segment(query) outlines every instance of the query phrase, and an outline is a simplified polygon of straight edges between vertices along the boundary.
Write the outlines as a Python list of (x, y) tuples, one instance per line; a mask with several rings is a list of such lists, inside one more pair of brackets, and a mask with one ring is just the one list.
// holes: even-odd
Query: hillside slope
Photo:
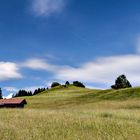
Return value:
[(110, 90), (112, 89), (106, 90), (96, 90), (84, 88), (80, 88), (72, 86), (66, 88), (62, 87), (59, 87), (48, 90), (41, 93), (37, 95), (30, 97), (25, 97), (28, 103), (27, 108), (55, 108), (53, 109), (58, 108), (77, 107), (83, 105), (95, 104), (108, 101), (108, 103), (111, 102), (122, 102), (126, 101), (129, 102), (129, 100), (135, 101), (133, 102), (138, 102), (138, 101), (140, 98), (140, 87), (124, 89), (116, 90)]
[(67, 88), (58, 87), (51, 89), (34, 96), (28, 97), (21, 97), (26, 99), (28, 103), (24, 109), (0, 109), (0, 133), (0, 140), (47, 140), (86, 140), (139, 140), (140, 138), (140, 87), (136, 88), (116, 90), (95, 90), (73, 87), (75, 86), (71, 86)]

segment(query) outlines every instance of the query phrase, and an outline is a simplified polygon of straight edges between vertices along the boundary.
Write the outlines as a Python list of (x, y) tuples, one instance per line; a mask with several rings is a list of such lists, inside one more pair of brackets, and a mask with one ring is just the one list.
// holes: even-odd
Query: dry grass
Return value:
[(100, 111), (90, 110), (75, 111), (69, 110), (49, 110), (43, 109), (39, 110), (33, 109), (26, 109), (22, 110), (0, 110), (1, 115), (0, 118), (0, 139), (3, 140), (48, 140), (46, 139), (53, 140), (86, 140), (84, 139), (91, 140), (113, 140), (111, 139), (118, 140), (139, 140), (140, 136), (140, 114), (139, 110), (132, 110), (134, 111), (126, 110), (116, 110), (118, 111), (112, 110), (98, 110)]
[[(95, 97), (89, 101), (89, 97), (93, 98), (90, 94), (93, 92), (101, 92), (99, 91), (93, 91), (86, 89), (75, 89), (71, 88), (66, 90), (54, 90), (37, 96), (31, 97), (26, 97), (28, 104), (25, 109), (0, 109), (0, 140), (140, 140), (140, 106), (139, 97), (126, 100), (102, 100), (104, 99), (98, 100)], [(71, 92), (73, 94), (67, 94)], [(107, 92), (105, 94), (109, 95)]]

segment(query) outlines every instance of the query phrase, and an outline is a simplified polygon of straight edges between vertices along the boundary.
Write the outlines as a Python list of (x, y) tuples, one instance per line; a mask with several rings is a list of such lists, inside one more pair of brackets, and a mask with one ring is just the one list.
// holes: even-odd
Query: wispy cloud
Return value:
[(133, 84), (138, 85), (140, 82), (140, 77), (139, 79), (140, 72), (140, 68), (139, 64), (140, 60), (140, 56), (138, 55), (125, 55), (123, 56), (119, 56), (105, 57), (99, 58), (96, 60), (92, 62), (88, 62), (84, 64), (82, 64), (79, 68), (75, 68), (73, 67), (59, 70), (55, 75), (57, 79), (66, 80), (64, 79), (73, 80), (77, 80), (77, 79), (82, 81), (85, 82), (93, 83), (104, 84), (108, 86), (112, 84), (117, 76), (121, 74), (126, 74), (130, 80), (131, 82), (132, 80)]
[(11, 79), (17, 79), (22, 78), (22, 75), (20, 74), (18, 65), (14, 63), (10, 62), (0, 62), (0, 81), (3, 81)]
[(22, 63), (23, 64), (19, 66), (33, 69), (41, 70), (54, 71), (52, 70), (56, 68), (53, 67), (56, 67), (46, 62), (44, 59), (32, 58), (33, 59), (28, 59), (28, 60)]
[(19, 89), (15, 87), (4, 87), (3, 89), (9, 92), (17, 92)]
[[(102, 57), (95, 60), (84, 63), (80, 65), (78, 66), (80, 67), (75, 67), (67, 65), (57, 65), (49, 63), (45, 60), (43, 59), (39, 59), (35, 58), (27, 60), (21, 64), (18, 64), (10, 62), (0, 62), (0, 81), (5, 80), (22, 78), (22, 76), (20, 72), (21, 69), (26, 69), (39, 70), (43, 70), (47, 72), (52, 72), (53, 76), (52, 79), (55, 79), (60, 81), (64, 81), (68, 80), (70, 81), (79, 80), (85, 83), (89, 83), (89, 84), (93, 83), (98, 84), (109, 86), (114, 83), (114, 81), (118, 75), (122, 74), (126, 74), (128, 78), (133, 85), (139, 85), (140, 83), (140, 68), (139, 64), (140, 60), (140, 55), (123, 55), (119, 56)], [(5, 90), (12, 92), (16, 91), (18, 89), (11, 87), (6, 87)], [(34, 87), (29, 87), (23, 89), (28, 89), (33, 90), (38, 87), (36, 86), (32, 86)]]
[(140, 35), (136, 40), (136, 49), (137, 53), (140, 53)]
[(49, 15), (60, 13), (64, 8), (66, 4), (66, 0), (32, 0), (32, 9), (34, 13), (38, 16), (51, 16)]
[[(86, 83), (90, 83), (103, 84), (107, 86), (110, 86), (114, 81), (118, 75), (122, 74), (126, 74), (128, 78), (132, 83), (134, 85), (139, 85), (140, 83), (140, 76), (139, 78), (140, 72), (140, 68), (139, 64), (140, 60), (140, 56), (138, 55), (120, 55), (122, 56), (117, 56), (103, 57), (96, 59), (96, 60), (85, 63), (76, 68), (71, 66), (62, 66), (50, 64), (47, 63), (43, 60), (39, 60), (33, 61), (38, 63), (28, 63), (31, 65), (27, 68), (41, 69), (52, 72), (54, 75), (53, 79), (57, 79), (61, 81), (65, 81), (68, 80), (72, 81), (75, 80), (79, 80)], [(29, 62), (31, 61), (30, 59)]]

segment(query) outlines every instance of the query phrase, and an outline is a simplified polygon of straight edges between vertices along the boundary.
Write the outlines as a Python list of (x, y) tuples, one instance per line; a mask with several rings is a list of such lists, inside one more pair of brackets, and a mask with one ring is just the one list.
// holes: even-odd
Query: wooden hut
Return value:
[(24, 99), (16, 98), (13, 98), (9, 99), (1, 99), (0, 102), (0, 108), (24, 108), (24, 105), (27, 104), (26, 100)]

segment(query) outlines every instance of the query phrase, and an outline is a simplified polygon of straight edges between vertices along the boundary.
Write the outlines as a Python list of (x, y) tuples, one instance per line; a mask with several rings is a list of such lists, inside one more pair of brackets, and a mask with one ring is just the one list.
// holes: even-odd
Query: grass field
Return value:
[(140, 87), (135, 88), (118, 90), (94, 90), (74, 87), (73, 85), (68, 88), (62, 88), (58, 87), (44, 92), (38, 95), (30, 97), (25, 97), (28, 103), (24, 109), (0, 109), (0, 140), (140, 140)]

